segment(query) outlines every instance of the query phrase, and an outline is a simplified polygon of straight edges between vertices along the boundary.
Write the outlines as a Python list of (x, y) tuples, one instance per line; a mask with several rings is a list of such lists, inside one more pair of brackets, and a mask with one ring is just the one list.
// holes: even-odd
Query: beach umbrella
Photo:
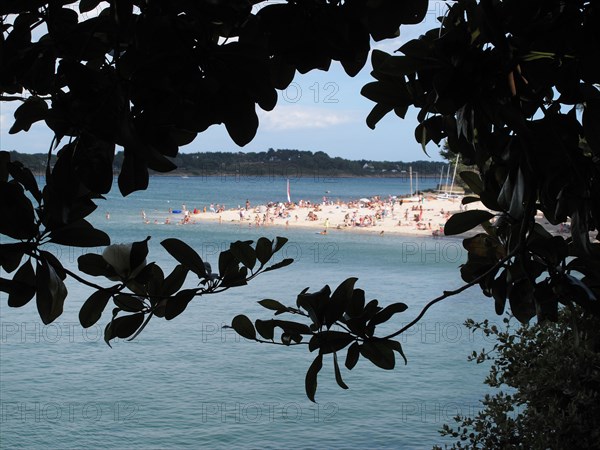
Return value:
[(367, 203), (371, 202), (371, 200), (367, 198), (362, 198), (358, 201), (362, 202)]

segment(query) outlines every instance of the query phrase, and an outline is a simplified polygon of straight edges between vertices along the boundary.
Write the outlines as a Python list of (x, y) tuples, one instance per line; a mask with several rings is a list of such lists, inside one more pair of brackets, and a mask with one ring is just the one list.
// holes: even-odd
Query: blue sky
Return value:
[[(325, 152), (332, 156), (338, 156), (351, 159), (390, 160), (412, 161), (424, 159), (441, 160), (438, 147), (433, 144), (428, 145), (429, 158), (414, 138), (414, 129), (417, 125), (416, 112), (410, 109), (404, 121), (391, 113), (379, 122), (375, 130), (369, 129), (364, 121), (374, 104), (360, 95), (361, 87), (372, 80), (370, 63), (354, 78), (347, 77), (339, 63), (333, 63), (329, 72), (314, 71), (304, 75), (297, 74), (292, 84), (284, 91), (279, 92), (277, 107), (272, 112), (266, 112), (257, 107), (260, 123), (255, 140), (241, 149), (229, 137), (224, 126), (214, 126), (198, 136), (194, 142), (180, 150), (184, 152), (211, 151), (265, 151), (269, 148), (282, 148)], [(5, 150), (16, 150), (29, 153), (47, 152), (52, 137), (46, 127), (41, 123), (34, 125), (28, 133), (7, 134), (13, 122), (13, 113), (18, 103), (0, 104), (0, 149)], [(374, 47), (391, 53), (403, 44), (437, 25), (435, 18), (440, 15), (443, 2), (430, 2), (430, 10), (424, 22), (418, 26), (402, 27), (400, 39), (372, 43)]]

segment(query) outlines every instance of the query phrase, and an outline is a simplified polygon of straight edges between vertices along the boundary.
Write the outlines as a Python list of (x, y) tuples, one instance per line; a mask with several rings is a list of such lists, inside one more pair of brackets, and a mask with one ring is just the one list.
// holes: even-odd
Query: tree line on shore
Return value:
[[(411, 167), (414, 172), (418, 172), (419, 177), (438, 177), (444, 167), (445, 175), (447, 163), (442, 161), (428, 161), (424, 160), (411, 162), (393, 161), (351, 160), (339, 157), (332, 157), (321, 151), (314, 152), (291, 149), (271, 149), (261, 152), (228, 152), (222, 151), (212, 152), (181, 153), (171, 160), (177, 166), (177, 170), (168, 174), (183, 174), (199, 176), (216, 176), (224, 174), (240, 174), (250, 176), (296, 176), (300, 173), (327, 176), (408, 176)], [(20, 161), (33, 172), (42, 172), (46, 169), (47, 153), (29, 154), (12, 151), (11, 159)], [(114, 158), (113, 165), (114, 172), (119, 174), (123, 161), (123, 152), (117, 152)]]

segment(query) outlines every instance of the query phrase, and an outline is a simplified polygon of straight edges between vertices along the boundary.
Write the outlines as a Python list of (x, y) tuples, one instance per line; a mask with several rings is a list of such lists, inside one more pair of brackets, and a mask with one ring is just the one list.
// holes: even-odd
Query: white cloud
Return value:
[(259, 112), (259, 118), (261, 123), (261, 127), (271, 131), (282, 131), (308, 129), (320, 129), (347, 123), (357, 120), (350, 113), (330, 111), (314, 107), (292, 106), (281, 106), (270, 112)]

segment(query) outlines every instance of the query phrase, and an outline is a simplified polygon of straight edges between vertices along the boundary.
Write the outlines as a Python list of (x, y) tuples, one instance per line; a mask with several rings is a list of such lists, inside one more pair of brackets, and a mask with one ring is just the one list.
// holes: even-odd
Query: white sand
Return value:
[[(471, 203), (465, 206), (461, 205), (461, 199), (439, 199), (433, 196), (424, 198), (422, 202), (404, 202), (401, 206), (398, 198), (395, 202), (374, 201), (369, 204), (357, 202), (310, 205), (267, 206), (263, 205), (255, 206), (243, 211), (244, 219), (240, 218), (240, 210), (232, 209), (219, 212), (200, 212), (196, 214), (190, 213), (186, 223), (199, 223), (205, 221), (219, 222), (223, 224), (232, 223), (244, 223), (251, 227), (273, 227), (292, 228), (296, 227), (313, 228), (318, 232), (330, 234), (345, 232), (363, 232), (417, 236), (443, 235), (443, 226), (451, 215), (466, 209), (487, 209), (479, 202)], [(559, 227), (550, 225), (544, 218), (538, 219), (549, 231), (559, 233)], [(169, 223), (183, 223), (184, 214), (172, 214)], [(316, 221), (308, 218), (311, 213), (316, 215)]]

